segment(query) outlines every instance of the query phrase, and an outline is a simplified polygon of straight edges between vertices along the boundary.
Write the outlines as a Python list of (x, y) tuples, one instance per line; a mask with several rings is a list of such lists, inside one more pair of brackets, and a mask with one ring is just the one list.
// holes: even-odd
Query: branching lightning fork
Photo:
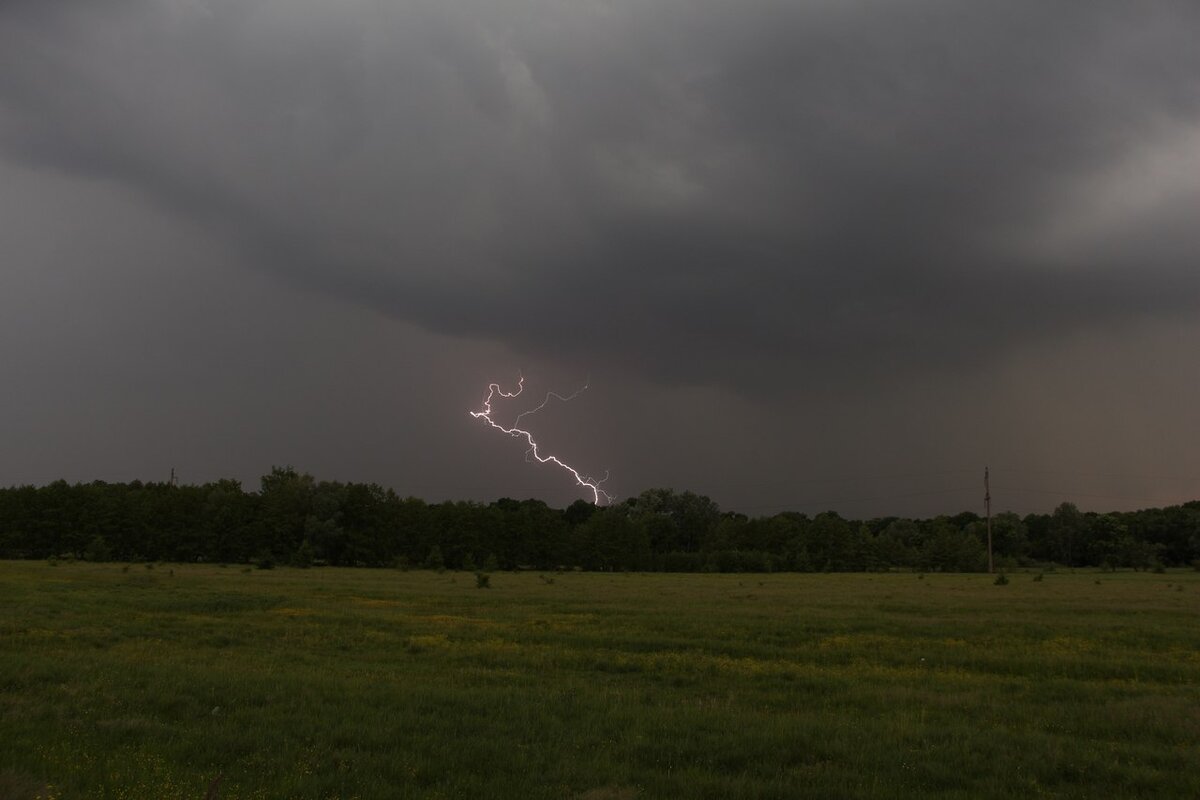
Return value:
[(527, 444), (526, 457), (527, 461), (535, 460), (539, 463), (551, 463), (569, 472), (574, 478), (577, 484), (590, 490), (595, 504), (611, 502), (612, 497), (600, 487), (608, 478), (607, 472), (603, 479), (597, 480), (583, 475), (574, 468), (552, 455), (542, 455), (538, 444), (530, 431), (517, 427), (523, 418), (541, 411), (554, 399), (565, 403), (578, 396), (588, 388), (587, 384), (570, 395), (564, 396), (554, 392), (548, 392), (541, 404), (518, 415), (510, 427), (506, 427), (493, 419), (492, 401), (496, 398), (511, 399), (521, 395), (524, 389), (524, 377), (519, 375), (517, 389), (512, 392), (504, 392), (497, 383), (489, 384), (488, 393), (482, 404), (481, 410), (469, 412), (472, 417), (483, 420), (492, 427), (513, 437), (524, 439)]

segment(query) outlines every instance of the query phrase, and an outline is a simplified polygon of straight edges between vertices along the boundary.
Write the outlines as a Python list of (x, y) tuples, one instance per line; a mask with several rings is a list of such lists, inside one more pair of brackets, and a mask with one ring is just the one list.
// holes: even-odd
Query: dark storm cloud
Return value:
[(938, 373), (1088, 327), (1136, 324), (1194, 312), (1200, 295), (1195, 216), (1200, 136), (1200, 9), (1193, 4), (852, 2), (637, 3), (129, 2), (8, 5), (0, 14), (0, 148), (7, 159), (121, 184), (243, 249), (260, 268), (443, 333), (499, 340), (534, 356), (622, 365), (661, 380), (739, 384), (802, 372), (834, 378)]

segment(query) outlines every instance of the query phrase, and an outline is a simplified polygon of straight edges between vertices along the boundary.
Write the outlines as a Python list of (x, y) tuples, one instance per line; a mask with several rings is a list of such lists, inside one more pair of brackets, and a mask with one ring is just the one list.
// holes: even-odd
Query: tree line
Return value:
[[(985, 519), (971, 512), (925, 519), (890, 517), (851, 521), (832, 511), (810, 516), (792, 511), (758, 518), (721, 510), (712, 499), (686, 491), (654, 489), (604, 508), (580, 500), (561, 510), (537, 500), (428, 503), (373, 484), (329, 482), (285, 466), (263, 477), (258, 491), (246, 491), (237, 480), (224, 480), (198, 485), (163, 483), (65, 483), (0, 489), (0, 559), (74, 557), (100, 561), (177, 561), (309, 565), (426, 567), (451, 569), (516, 568), (686, 572), (849, 571), (904, 569), (927, 571), (984, 571), (987, 566)], [(998, 568), (1044, 565), (1143, 569), (1200, 564), (1200, 500), (1177, 506), (1111, 513), (1084, 512), (1065, 502), (1049, 514), (998, 513), (991, 519), (994, 554)]]

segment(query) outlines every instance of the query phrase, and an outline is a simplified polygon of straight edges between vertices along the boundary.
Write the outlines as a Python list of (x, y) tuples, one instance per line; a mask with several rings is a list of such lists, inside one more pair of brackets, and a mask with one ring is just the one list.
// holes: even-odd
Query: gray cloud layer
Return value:
[(749, 395), (875, 389), (968, 373), (1087, 331), (1134, 330), (1194, 318), (1200, 299), (1196, 213), (1200, 202), (1200, 7), (1186, 2), (1121, 3), (779, 2), (378, 2), (122, 0), (118, 2), (9, 2), (0, 11), (0, 156), (14, 164), (119, 187), (292, 286), (333, 296), (441, 335), (499, 342), (531, 360), (631, 373), (660, 386), (712, 386)]
[(1200, 112), (1200, 13), (1193, 4), (1010, 4), (984, 9), (941, 3), (562, 3), (130, 3), (30, 5), (6, 12), (0, 82), (7, 155), (130, 185), (158, 203), (241, 243), (262, 267), (446, 333), (501, 338), (528, 352), (638, 364), (649, 374), (703, 382), (779, 367), (860, 370), (956, 367), (1017, 343), (1091, 324), (1106, 325), (1195, 311), (1199, 290), (1192, 219), (1198, 188), (1191, 180), (1150, 192), (1135, 208), (1108, 209), (1131, 189), (1121, 177), (1157, 152), (1196, 145)]

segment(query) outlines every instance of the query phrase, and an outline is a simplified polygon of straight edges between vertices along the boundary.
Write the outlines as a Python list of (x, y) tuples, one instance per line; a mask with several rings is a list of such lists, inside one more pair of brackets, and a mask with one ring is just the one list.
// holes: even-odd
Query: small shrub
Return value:
[(1008, 584), (1009, 580), (1004, 572), (999, 572), (994, 581), (994, 585), (1002, 586)]
[(476, 572), (476, 588), (490, 588), (490, 577), (488, 574), (481, 572)]
[(1161, 574), (1165, 573), (1165, 569), (1164, 565), (1160, 563), (1156, 563), (1153, 568), (1153, 572), (1156, 574)]

